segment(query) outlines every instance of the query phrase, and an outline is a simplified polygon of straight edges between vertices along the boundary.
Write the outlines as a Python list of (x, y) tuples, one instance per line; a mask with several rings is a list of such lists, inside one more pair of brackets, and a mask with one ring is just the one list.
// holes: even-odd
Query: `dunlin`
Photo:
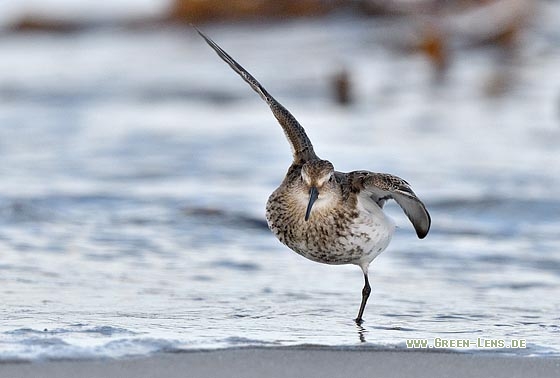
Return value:
[(393, 199), (398, 203), (412, 224), (419, 238), (424, 238), (428, 233), (431, 221), (428, 211), (405, 180), (390, 174), (365, 171), (355, 171), (346, 173), (335, 171), (333, 164), (318, 157), (304, 129), (289, 111), (273, 98), (262, 85), (215, 42), (197, 29), (198, 32), (223, 60), (252, 87), (269, 106), (285, 133), (293, 151), (293, 161), (282, 183), (269, 197), (266, 207), (266, 217), (270, 229), (283, 244), (304, 257), (317, 262), (329, 264), (356, 264), (362, 269), (365, 281), (359, 311), (355, 321), (361, 325), (364, 310), (371, 290), (368, 278), (368, 266), (389, 244), (395, 229), (394, 223), (382, 210), (386, 200)]

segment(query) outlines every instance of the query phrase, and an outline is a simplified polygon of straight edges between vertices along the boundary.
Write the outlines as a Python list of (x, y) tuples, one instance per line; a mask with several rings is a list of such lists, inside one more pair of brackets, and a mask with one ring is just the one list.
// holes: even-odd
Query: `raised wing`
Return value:
[(249, 84), (254, 91), (258, 93), (263, 100), (267, 102), (274, 115), (279, 122), (291, 146), (295, 163), (300, 163), (318, 158), (314, 152), (312, 144), (306, 134), (304, 129), (290, 112), (271, 96), (261, 84), (245, 69), (239, 64), (215, 42), (195, 27), (198, 33), (218, 55), (224, 61), (240, 76)]
[(422, 239), (428, 234), (431, 223), (431, 218), (425, 206), (412, 190), (409, 184), (404, 180), (398, 177), (388, 174), (368, 172), (369, 171), (357, 171), (348, 173), (348, 182), (354, 192), (364, 192), (382, 208), (387, 199), (393, 199), (397, 202), (413, 225), (418, 237)]

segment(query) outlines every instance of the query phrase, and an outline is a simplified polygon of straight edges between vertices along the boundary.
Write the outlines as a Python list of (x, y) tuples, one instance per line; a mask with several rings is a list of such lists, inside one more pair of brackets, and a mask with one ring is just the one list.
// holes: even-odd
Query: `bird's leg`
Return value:
[(368, 299), (371, 292), (371, 288), (369, 284), (368, 276), (367, 272), (364, 272), (364, 276), (365, 282), (364, 286), (362, 290), (362, 299), (358, 315), (355, 321), (358, 325), (362, 324), (363, 320), (362, 316)]

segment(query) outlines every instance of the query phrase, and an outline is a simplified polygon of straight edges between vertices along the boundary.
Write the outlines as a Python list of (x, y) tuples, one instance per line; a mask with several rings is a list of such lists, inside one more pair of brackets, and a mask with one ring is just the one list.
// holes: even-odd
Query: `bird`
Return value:
[(279, 241), (300, 255), (315, 262), (334, 265), (353, 264), (361, 268), (364, 279), (361, 302), (355, 322), (360, 326), (363, 322), (363, 315), (371, 290), (368, 273), (370, 263), (389, 245), (396, 227), (394, 221), (383, 212), (384, 204), (391, 198), (400, 206), (410, 221), (420, 239), (427, 236), (431, 223), (431, 218), (424, 204), (416, 195), (408, 182), (394, 175), (361, 170), (344, 173), (335, 170), (332, 162), (319, 158), (304, 129), (292, 114), (282, 105), (244, 68), (208, 36), (195, 27), (196, 31), (217, 54), (225, 62), (267, 103), (284, 132), (291, 147), (293, 160), (281, 184), (270, 196), (266, 205), (266, 217), (269, 228)]

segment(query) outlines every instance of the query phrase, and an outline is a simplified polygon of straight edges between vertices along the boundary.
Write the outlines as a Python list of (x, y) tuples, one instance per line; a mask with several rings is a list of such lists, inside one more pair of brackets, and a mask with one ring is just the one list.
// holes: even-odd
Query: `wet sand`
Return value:
[(560, 377), (560, 358), (524, 357), (512, 357), (494, 354), (474, 354), (443, 352), (368, 350), (339, 350), (331, 348), (305, 347), (296, 348), (250, 348), (159, 354), (154, 356), (111, 360), (71, 360), (28, 362), (8, 362), (0, 363), (0, 377), (18, 378), (23, 377), (68, 378), (118, 377), (123, 378), (161, 377), (173, 378), (177, 377), (248, 378), (303, 377), (307, 378), (348, 377), (354, 378), (380, 376), (387, 377), (485, 377)]

